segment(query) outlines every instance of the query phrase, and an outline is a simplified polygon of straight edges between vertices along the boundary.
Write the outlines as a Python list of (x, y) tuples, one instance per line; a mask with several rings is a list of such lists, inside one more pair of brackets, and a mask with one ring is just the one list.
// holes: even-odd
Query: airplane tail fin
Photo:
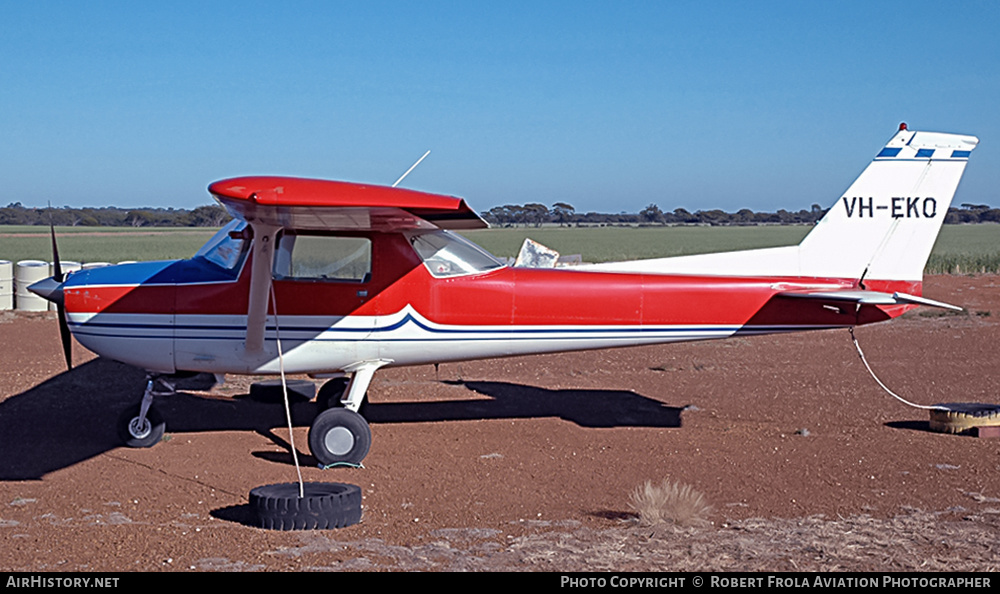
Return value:
[(917, 291), (927, 261), (969, 158), (978, 141), (977, 137), (953, 134), (909, 131), (903, 123), (897, 132), (851, 186), (840, 197), (799, 245), (731, 252), (590, 265), (580, 269), (661, 274), (683, 274), (756, 277), (802, 277), (884, 281), (903, 281)]
[(978, 141), (976, 137), (953, 134), (908, 131), (903, 124), (900, 129), (856, 180), (798, 246), (800, 266), (808, 275), (893, 281), (919, 281), (969, 158)]

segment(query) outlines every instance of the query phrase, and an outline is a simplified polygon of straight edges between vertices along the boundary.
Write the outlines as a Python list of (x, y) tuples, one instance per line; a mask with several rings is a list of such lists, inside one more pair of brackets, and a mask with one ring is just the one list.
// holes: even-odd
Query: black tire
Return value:
[(362, 515), (361, 503), (362, 499), (360, 487), (351, 484), (331, 483), (305, 483), (303, 487), (304, 497), (299, 498), (299, 483), (284, 483), (257, 487), (250, 491), (249, 503), (254, 515), (254, 521), (258, 527), (275, 530), (304, 530), (341, 528), (359, 523)]
[(125, 445), (132, 448), (147, 448), (152, 447), (161, 441), (165, 432), (165, 421), (156, 409), (151, 406), (148, 410), (144, 424), (140, 427), (134, 422), (138, 420), (141, 406), (137, 405), (124, 411), (119, 417), (117, 424), (118, 435)]
[(349, 378), (342, 377), (333, 378), (324, 383), (319, 389), (316, 396), (316, 401), (318, 406), (321, 411), (329, 408), (338, 407), (342, 407), (341, 400), (346, 392), (350, 382)]
[[(280, 379), (255, 382), (250, 386), (249, 395), (253, 401), (268, 403), (284, 403), (284, 391)], [(290, 402), (307, 401), (312, 400), (316, 393), (315, 384), (309, 380), (289, 379), (286, 383)]]
[(943, 408), (930, 410), (930, 421), (929, 426), (931, 430), (940, 432), (961, 434), (970, 432), (977, 427), (1000, 425), (1000, 405), (979, 403), (947, 403), (936, 405)]
[(322, 467), (340, 464), (359, 466), (367, 454), (371, 444), (371, 432), (367, 422), (360, 414), (344, 408), (331, 408), (320, 413), (313, 421), (308, 435), (310, 451)]

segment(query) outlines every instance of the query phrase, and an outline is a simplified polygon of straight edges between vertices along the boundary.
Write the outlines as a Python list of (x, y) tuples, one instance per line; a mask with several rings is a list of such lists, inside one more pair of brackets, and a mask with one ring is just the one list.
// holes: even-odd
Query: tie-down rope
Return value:
[(931, 410), (951, 410), (947, 407), (938, 405), (921, 405), (910, 402), (899, 396), (889, 389), (876, 375), (867, 361), (865, 356), (859, 344), (854, 332), (854, 327), (850, 327), (849, 330), (853, 342), (863, 363), (871, 375), (879, 385), (889, 394), (904, 404), (920, 409)]

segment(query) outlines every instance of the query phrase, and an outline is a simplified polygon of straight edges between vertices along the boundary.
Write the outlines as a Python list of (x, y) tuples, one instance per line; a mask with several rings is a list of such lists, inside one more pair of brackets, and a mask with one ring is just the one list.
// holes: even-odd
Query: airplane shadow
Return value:
[(929, 421), (917, 421), (892, 421), (884, 423), (884, 426), (896, 429), (934, 433), (934, 432), (930, 427)]
[(22, 393), (6, 398), (0, 405), (0, 480), (25, 480), (40, 479), (45, 473), (65, 467), (107, 451), (117, 445), (115, 421), (122, 410), (138, 402), (143, 384), (144, 374), (141, 370), (104, 360), (96, 359), (52, 378)]
[(602, 428), (627, 426), (656, 427), (681, 427), (681, 408), (669, 406), (630, 391), (591, 390), (579, 389), (553, 390), (514, 383), (473, 381), (469, 382), (443, 382), (453, 385), (463, 386), (471, 391), (491, 398), (458, 401), (391, 403), (368, 403), (364, 414), (371, 423), (398, 423), (467, 420), (554, 417), (575, 423), (583, 427)]
[(956, 433), (950, 433), (932, 430), (929, 421), (914, 421), (893, 421), (885, 423), (884, 425), (891, 428), (942, 435), (946, 435), (964, 437), (972, 437), (976, 435), (973, 429), (969, 428), (963, 431)]
[[(121, 446), (116, 427), (120, 412), (138, 403), (144, 386), (144, 371), (100, 357), (57, 376), (0, 403), (0, 481), (39, 480), (46, 474), (78, 463)], [(584, 390), (554, 390), (503, 382), (467, 382), (458, 384), (489, 398), (432, 402), (366, 403), (363, 413), (371, 423), (402, 423), (489, 419), (556, 417), (587, 427), (639, 426), (644, 427), (681, 427), (681, 408), (668, 406), (630, 391)], [(156, 405), (166, 420), (168, 434), (227, 430), (254, 431), (273, 440), (278, 439), (271, 429), (286, 426), (283, 406), (242, 397), (235, 398), (197, 395), (180, 391), (173, 395), (157, 398)], [(318, 412), (315, 402), (297, 402), (291, 405), (293, 425), (307, 427)]]

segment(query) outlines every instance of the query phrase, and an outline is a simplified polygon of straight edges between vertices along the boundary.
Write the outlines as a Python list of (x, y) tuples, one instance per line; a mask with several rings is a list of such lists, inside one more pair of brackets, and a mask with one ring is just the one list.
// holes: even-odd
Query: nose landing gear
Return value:
[(134, 448), (148, 448), (153, 446), (163, 438), (166, 425), (164, 419), (156, 409), (152, 406), (153, 396), (174, 394), (175, 390), (175, 384), (159, 374), (148, 373), (146, 386), (141, 403), (122, 412), (117, 423), (117, 430), (119, 437), (126, 446)]

